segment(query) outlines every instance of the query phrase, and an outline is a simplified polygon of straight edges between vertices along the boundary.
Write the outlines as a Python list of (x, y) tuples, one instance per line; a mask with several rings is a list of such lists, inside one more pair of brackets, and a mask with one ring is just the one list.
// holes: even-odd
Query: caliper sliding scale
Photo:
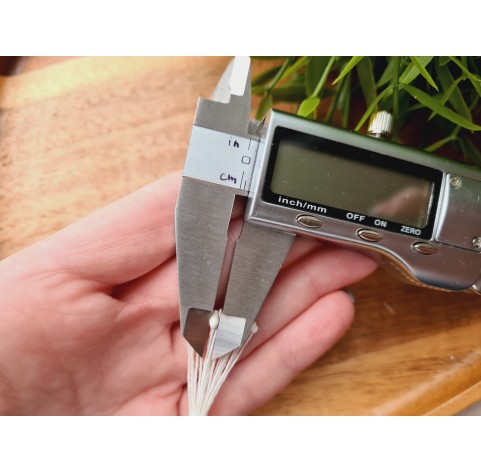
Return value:
[[(393, 267), (410, 281), (420, 285), (443, 290), (480, 292), (481, 250), (481, 171), (403, 146), (273, 111), (267, 127), (249, 120), (251, 104), (250, 83), (250, 59), (237, 57), (228, 66), (210, 100), (199, 99), (175, 213), (180, 302), (180, 318), (182, 333), (195, 350), (202, 356), (209, 331), (209, 318), (215, 306), (227, 243), (227, 233), (236, 196), (248, 197), (242, 233), (236, 244), (220, 323), (214, 347), (215, 357), (228, 353), (245, 341), (297, 233), (382, 253)], [(364, 198), (365, 211), (353, 211), (347, 198)], [(296, 171), (302, 161), (324, 166), (314, 172)], [(376, 197), (390, 179), (394, 190), (382, 201)], [(276, 177), (276, 192), (273, 175), (277, 170), (277, 160), (284, 162), (283, 178)], [(353, 190), (362, 176), (369, 180), (358, 196)], [(379, 201), (384, 205), (406, 205), (391, 213), (378, 205)], [(331, 165), (340, 180), (333, 180), (323, 168)], [(338, 161), (347, 156), (351, 160), (339, 171)], [(323, 148), (322, 162), (310, 157)], [(298, 160), (285, 160), (283, 156), (289, 154)], [(295, 194), (301, 187), (311, 193)], [(315, 187), (322, 196), (310, 192)], [(384, 212), (394, 218), (378, 216)], [(291, 185), (296, 178), (301, 184)]]

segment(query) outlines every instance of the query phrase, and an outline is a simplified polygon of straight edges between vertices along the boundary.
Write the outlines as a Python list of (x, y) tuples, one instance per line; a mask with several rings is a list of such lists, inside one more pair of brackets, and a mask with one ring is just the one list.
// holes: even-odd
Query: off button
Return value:
[(382, 235), (378, 232), (370, 229), (361, 229), (357, 231), (357, 236), (361, 239), (368, 242), (377, 242), (381, 240), (382, 239)]

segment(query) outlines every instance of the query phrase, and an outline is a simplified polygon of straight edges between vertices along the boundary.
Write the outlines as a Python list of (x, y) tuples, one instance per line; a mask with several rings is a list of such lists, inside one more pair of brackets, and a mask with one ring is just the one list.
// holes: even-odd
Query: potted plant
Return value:
[(364, 130), (369, 117), (377, 110), (386, 110), (392, 113), (394, 121), (393, 140), (431, 152), (481, 166), (479, 133), (481, 126), (476, 124), (481, 108), (481, 57), (456, 57), (412, 56), (378, 57), (358, 56), (348, 57), (334, 56), (313, 57), (309, 56), (291, 57), (253, 57), (260, 72), (252, 80), (252, 93), (260, 97), (256, 119), (263, 119), (270, 108), (281, 103), (291, 103), (298, 115), (356, 131)]

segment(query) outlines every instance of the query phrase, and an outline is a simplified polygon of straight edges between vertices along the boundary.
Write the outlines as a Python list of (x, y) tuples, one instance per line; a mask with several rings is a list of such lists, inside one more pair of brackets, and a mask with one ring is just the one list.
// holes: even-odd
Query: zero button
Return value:
[(437, 252), (437, 248), (431, 244), (430, 243), (422, 242), (417, 242), (412, 245), (413, 249), (417, 252), (423, 255), (431, 255), (436, 253)]

